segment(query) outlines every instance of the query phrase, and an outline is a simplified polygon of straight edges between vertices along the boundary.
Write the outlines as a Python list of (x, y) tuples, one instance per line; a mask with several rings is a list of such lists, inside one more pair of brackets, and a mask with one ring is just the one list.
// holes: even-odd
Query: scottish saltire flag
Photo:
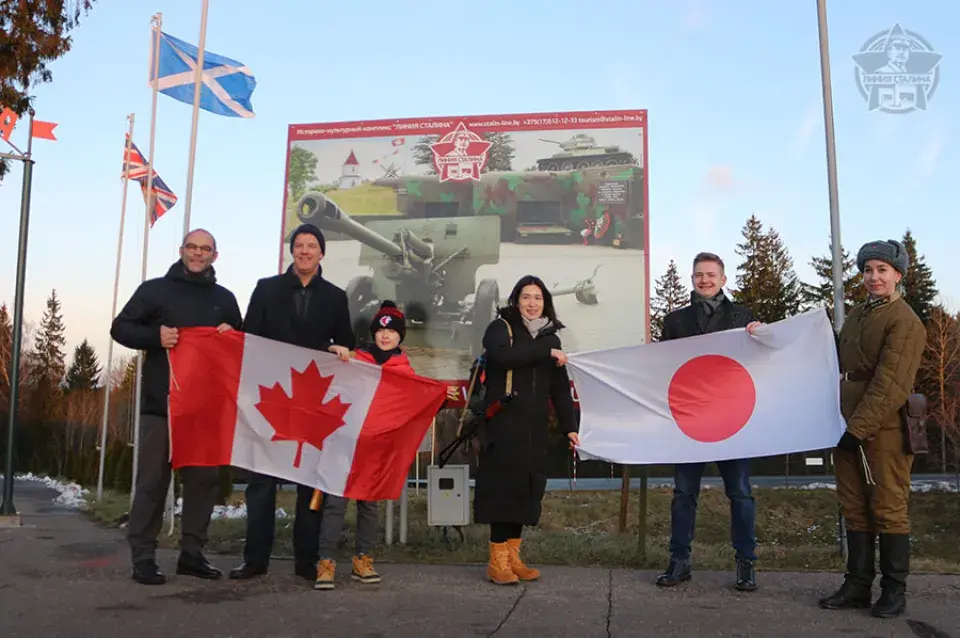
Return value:
[(130, 137), (129, 133), (125, 135), (125, 141), (129, 141), (129, 149), (125, 143), (124, 149), (124, 157), (121, 178), (126, 177), (132, 180), (138, 180), (147, 178), (147, 161)]
[[(249, 68), (239, 62), (205, 50), (204, 56), (199, 108), (222, 116), (251, 118), (255, 116), (250, 98), (256, 86), (256, 81)], [(187, 104), (193, 104), (195, 76), (199, 48), (161, 31), (159, 47), (158, 91)], [(154, 85), (154, 68), (153, 51), (151, 46), (151, 61), (149, 75), (149, 86)]]
[[(154, 207), (151, 213), (151, 227), (155, 224), (158, 219), (175, 205), (178, 198), (169, 188), (156, 172), (153, 172), (152, 189), (154, 196)], [(149, 205), (149, 201), (147, 188), (148, 178), (145, 176), (139, 180), (144, 198), (145, 204)]]

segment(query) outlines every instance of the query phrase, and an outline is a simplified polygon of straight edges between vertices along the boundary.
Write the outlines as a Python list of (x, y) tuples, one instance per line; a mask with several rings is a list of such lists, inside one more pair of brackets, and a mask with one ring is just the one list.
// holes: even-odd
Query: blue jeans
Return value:
[[(756, 515), (755, 501), (751, 491), (749, 459), (716, 462), (724, 484), (725, 492), (730, 502), (731, 526), (731, 539), (737, 559), (756, 561), (755, 519)], [(674, 474), (675, 489), (671, 507), (671, 530), (670, 551), (672, 560), (689, 562), (696, 521), (696, 512), (702, 477), (706, 463), (676, 464)]]

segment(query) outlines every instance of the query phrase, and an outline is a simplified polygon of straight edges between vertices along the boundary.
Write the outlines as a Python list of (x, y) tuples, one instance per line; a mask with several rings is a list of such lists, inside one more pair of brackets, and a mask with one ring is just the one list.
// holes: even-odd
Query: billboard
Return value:
[(383, 299), (395, 300), (408, 316), (404, 346), (418, 374), (445, 379), (465, 379), (474, 357), (480, 353), (482, 334), (518, 279), (527, 274), (539, 275), (552, 291), (558, 316), (567, 327), (560, 335), (567, 353), (645, 343), (649, 316), (647, 136), (647, 111), (631, 110), (424, 118), (289, 125), (279, 265), (281, 273), (290, 265), (289, 236), (300, 223), (310, 222), (322, 229), (327, 240), (322, 275), (346, 291), (359, 344), (370, 342), (369, 321)]

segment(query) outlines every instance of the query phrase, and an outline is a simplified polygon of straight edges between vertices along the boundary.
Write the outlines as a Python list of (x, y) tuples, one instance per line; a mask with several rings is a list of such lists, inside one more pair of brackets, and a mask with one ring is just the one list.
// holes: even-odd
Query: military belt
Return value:
[(841, 373), (841, 381), (854, 382), (865, 382), (871, 380), (872, 376), (873, 376), (871, 372), (859, 371), (849, 371)]

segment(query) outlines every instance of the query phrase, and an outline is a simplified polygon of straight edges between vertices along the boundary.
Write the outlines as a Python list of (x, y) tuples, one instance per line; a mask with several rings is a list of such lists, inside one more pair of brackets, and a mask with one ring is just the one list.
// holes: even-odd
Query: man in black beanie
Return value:
[[(303, 224), (291, 235), (290, 246), (293, 262), (285, 273), (259, 280), (251, 296), (244, 324), (244, 332), (298, 346), (331, 352), (347, 362), (355, 345), (346, 294), (343, 290), (323, 278), (320, 263), (325, 254), (326, 242), (321, 230), (312, 224)], [(247, 529), (243, 563), (229, 574), (232, 579), (248, 579), (267, 572), (274, 537), (277, 478), (252, 472), (246, 489)], [(320, 513), (309, 508), (314, 489), (298, 484), (294, 534), (295, 574), (313, 582), (317, 575)]]

